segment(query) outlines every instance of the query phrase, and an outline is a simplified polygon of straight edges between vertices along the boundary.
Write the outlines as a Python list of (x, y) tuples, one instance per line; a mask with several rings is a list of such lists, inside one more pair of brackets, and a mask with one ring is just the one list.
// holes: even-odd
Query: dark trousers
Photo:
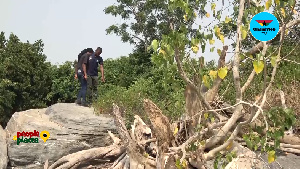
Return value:
[[(77, 101), (79, 102), (86, 103), (86, 97), (87, 85), (87, 81), (84, 77), (83, 72), (82, 74), (81, 72), (77, 74), (78, 80), (79, 80), (81, 85), (81, 89), (80, 89), (77, 97)], [(82, 97), (82, 102), (81, 100)]]
[(98, 80), (98, 76), (88, 76), (87, 83), (87, 98), (89, 102), (90, 102), (94, 101), (97, 97), (98, 92), (97, 94)]

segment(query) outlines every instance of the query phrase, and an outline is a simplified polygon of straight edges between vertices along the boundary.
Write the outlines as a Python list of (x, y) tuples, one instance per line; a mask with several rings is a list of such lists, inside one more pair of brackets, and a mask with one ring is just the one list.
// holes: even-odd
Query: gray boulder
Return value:
[[(106, 115), (102, 115), (98, 116), (93, 113), (93, 109), (80, 106), (74, 104), (60, 103), (52, 106), (46, 109), (37, 109), (20, 112), (15, 113), (8, 123), (6, 128), (8, 139), (7, 137), (8, 150), (9, 166), (13, 167), (42, 168), (44, 163), (48, 159), (50, 165), (60, 158), (71, 153), (95, 147), (106, 146), (112, 143), (112, 141), (109, 137), (107, 131), (109, 130), (116, 134), (116, 128), (114, 124), (113, 118)], [(32, 132), (36, 129), (39, 133), (45, 130), (49, 132), (50, 136), (48, 140), (45, 142), (39, 137), (39, 143), (21, 143), (17, 146), (17, 141), (13, 141), (13, 136), (18, 134), (16, 132)]]
[(6, 133), (3, 129), (1, 125), (0, 128), (0, 169), (6, 169), (7, 167), (8, 160), (7, 155), (7, 148), (6, 137)]

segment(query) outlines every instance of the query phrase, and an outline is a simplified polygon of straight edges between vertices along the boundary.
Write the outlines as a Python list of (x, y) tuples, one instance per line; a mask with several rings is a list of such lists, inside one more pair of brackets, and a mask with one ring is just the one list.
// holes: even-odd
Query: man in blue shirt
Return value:
[(100, 81), (105, 82), (104, 75), (103, 60), (101, 56), (100, 55), (102, 52), (102, 48), (98, 47), (94, 53), (89, 57), (88, 61), (88, 65), (87, 76), (88, 74), (87, 84), (88, 88), (87, 89), (87, 94), (89, 102), (92, 101), (94, 100), (92, 99), (96, 99), (97, 95), (98, 79), (98, 67), (100, 64), (100, 69), (102, 77)]

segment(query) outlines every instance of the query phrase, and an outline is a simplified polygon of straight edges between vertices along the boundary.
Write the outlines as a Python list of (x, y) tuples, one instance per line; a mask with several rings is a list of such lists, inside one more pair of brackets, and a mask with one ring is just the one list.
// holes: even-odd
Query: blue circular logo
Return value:
[(279, 29), (279, 23), (277, 19), (274, 15), (267, 12), (262, 12), (257, 14), (252, 18), (252, 19), (250, 23), (250, 30), (254, 38), (260, 41), (268, 41), (274, 39), (278, 33)]

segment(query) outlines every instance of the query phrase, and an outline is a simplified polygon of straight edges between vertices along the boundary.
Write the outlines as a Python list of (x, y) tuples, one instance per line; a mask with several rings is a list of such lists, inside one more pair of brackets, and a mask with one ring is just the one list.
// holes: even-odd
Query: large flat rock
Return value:
[(3, 129), (1, 125), (0, 127), (0, 169), (6, 169), (8, 161), (7, 154), (7, 148), (6, 137), (6, 133)]
[[(114, 133), (117, 131), (114, 124), (113, 118), (105, 115), (98, 116), (93, 113), (93, 109), (80, 106), (74, 104), (60, 103), (52, 106), (46, 109), (34, 109), (15, 113), (6, 126), (8, 150), (9, 164), (10, 167), (23, 166), (29, 168), (41, 168), (45, 161), (48, 159), (50, 164), (62, 157), (62, 156), (82, 150), (91, 148), (93, 147), (106, 146), (112, 143), (112, 142), (107, 133), (108, 129)], [(13, 140), (13, 136), (18, 134), (16, 132), (32, 132), (35, 130), (41, 132), (45, 130), (51, 134), (49, 138), (45, 143), (39, 136), (39, 143), (21, 143), (17, 146), (17, 142)]]

